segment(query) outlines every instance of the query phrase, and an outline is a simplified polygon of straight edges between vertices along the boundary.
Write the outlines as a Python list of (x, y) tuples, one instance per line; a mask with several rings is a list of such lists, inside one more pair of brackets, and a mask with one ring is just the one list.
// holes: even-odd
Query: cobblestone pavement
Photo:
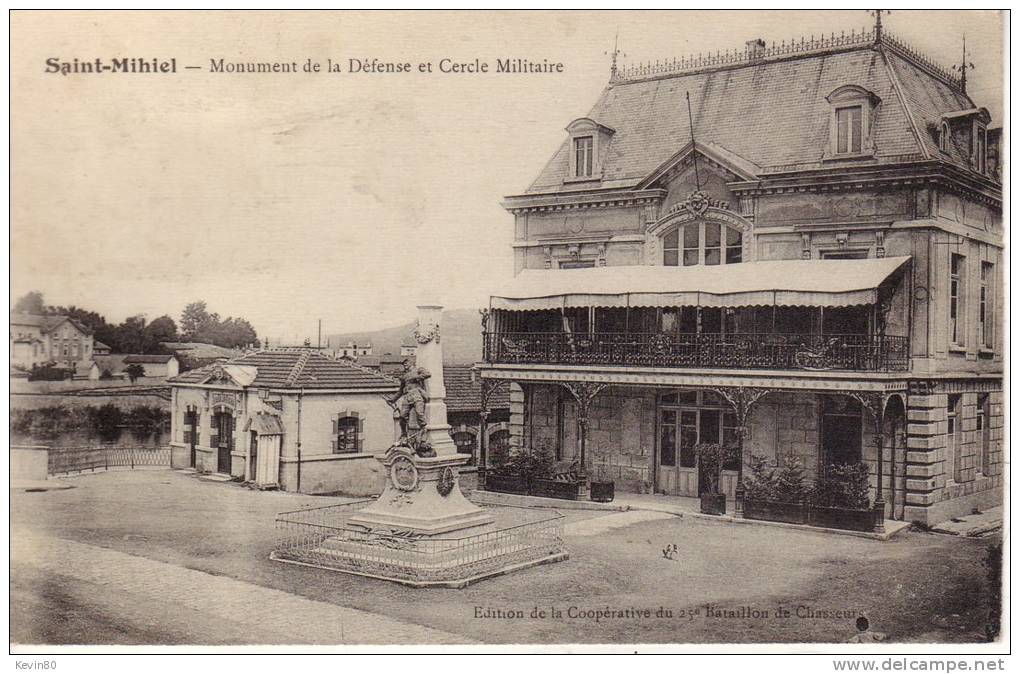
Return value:
[[(103, 615), (120, 623), (119, 632), (135, 643), (297, 644), (454, 644), (471, 642), (465, 637), (364, 611), (318, 601), (232, 579), (77, 542), (35, 534), (23, 529), (12, 530), (12, 557), (18, 560), (22, 579), (35, 575), (46, 578), (45, 586), (52, 592), (54, 583), (62, 586), (65, 602), (88, 606), (89, 622), (102, 621)], [(31, 591), (21, 585), (11, 595), (31, 604)], [(96, 635), (86, 629), (83, 638), (94, 639)], [(46, 625), (36, 625), (37, 632), (45, 632)], [(76, 619), (62, 614), (60, 620)], [(20, 610), (33, 610), (22, 603)]]

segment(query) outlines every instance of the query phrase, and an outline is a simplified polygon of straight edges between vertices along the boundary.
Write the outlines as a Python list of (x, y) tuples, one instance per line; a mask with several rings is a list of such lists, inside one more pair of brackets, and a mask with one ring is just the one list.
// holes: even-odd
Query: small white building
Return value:
[(151, 377), (168, 378), (177, 376), (179, 372), (179, 362), (175, 355), (169, 354), (164, 355), (154, 354), (134, 354), (125, 356), (122, 362), (125, 367), (129, 366), (133, 364), (141, 365), (144, 371), (143, 377)]
[(334, 351), (335, 356), (341, 358), (345, 357), (357, 359), (360, 356), (373, 355), (373, 347), (371, 343), (363, 344), (349, 342), (346, 344), (339, 345)]
[(341, 493), (353, 495), (379, 494), (385, 481), (382, 464), (374, 458), (392, 446), (397, 428), (392, 411), (383, 396), (393, 396), (399, 388), (396, 379), (308, 350), (263, 350), (184, 373), (170, 380), (172, 395), (172, 467), (192, 467), (200, 471), (229, 475), (263, 488), (277, 488), (305, 493)]

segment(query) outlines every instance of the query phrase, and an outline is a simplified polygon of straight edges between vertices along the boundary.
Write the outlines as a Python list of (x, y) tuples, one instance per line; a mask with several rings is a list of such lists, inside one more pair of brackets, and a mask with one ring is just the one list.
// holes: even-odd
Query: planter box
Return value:
[(718, 494), (706, 493), (701, 495), (701, 512), (705, 514), (722, 515), (726, 514), (726, 498), (725, 494)]
[(517, 476), (512, 476), (502, 475), (486, 472), (484, 480), (485, 489), (489, 491), (526, 495), (529, 493), (529, 484), (527, 479)]
[(576, 500), (586, 484), (582, 481), (568, 481), (545, 479), (536, 479), (531, 482), (530, 494), (534, 496), (572, 500)]
[(601, 482), (597, 481), (592, 481), (589, 486), (590, 490), (589, 500), (600, 502), (611, 502), (615, 497), (615, 483), (612, 481)]
[(808, 505), (804, 503), (789, 503), (774, 501), (754, 501), (744, 499), (744, 518), (749, 519), (763, 520), (797, 524), (806, 524), (809, 519)]
[(858, 510), (842, 508), (826, 507), (812, 505), (809, 509), (809, 523), (813, 526), (868, 532), (875, 531), (875, 514), (872, 509)]

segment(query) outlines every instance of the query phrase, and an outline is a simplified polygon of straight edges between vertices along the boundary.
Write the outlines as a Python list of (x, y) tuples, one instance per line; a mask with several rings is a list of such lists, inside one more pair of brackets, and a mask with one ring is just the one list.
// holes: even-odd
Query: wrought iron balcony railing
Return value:
[(902, 336), (845, 334), (834, 335), (788, 334), (738, 334), (592, 333), (533, 332), (485, 332), (484, 337), (484, 359), (490, 363), (515, 364), (611, 365), (692, 368), (872, 371), (906, 371), (909, 366), (907, 338)]

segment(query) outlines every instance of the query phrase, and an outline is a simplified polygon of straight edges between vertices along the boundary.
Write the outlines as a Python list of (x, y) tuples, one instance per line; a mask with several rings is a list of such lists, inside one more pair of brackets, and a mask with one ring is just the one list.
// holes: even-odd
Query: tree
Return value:
[(136, 363), (131, 363), (123, 370), (133, 384), (138, 378), (145, 376), (144, 367), (140, 364)]
[(116, 345), (119, 347), (119, 351), (123, 353), (143, 353), (146, 345), (145, 334), (145, 319), (144, 315), (137, 315), (128, 318), (116, 328), (114, 332)]
[(181, 333), (186, 341), (201, 341), (199, 337), (203, 331), (207, 330), (210, 324), (210, 315), (207, 309), (207, 304), (203, 301), (196, 301), (187, 305), (183, 311), (181, 316), (180, 327)]
[(45, 304), (43, 294), (38, 291), (31, 291), (17, 300), (14, 306), (14, 311), (16, 312), (41, 315), (45, 313)]
[(161, 350), (160, 342), (173, 342), (178, 341), (178, 334), (177, 325), (171, 317), (164, 315), (155, 319), (146, 326), (143, 331), (146, 344), (145, 353), (156, 353)]

